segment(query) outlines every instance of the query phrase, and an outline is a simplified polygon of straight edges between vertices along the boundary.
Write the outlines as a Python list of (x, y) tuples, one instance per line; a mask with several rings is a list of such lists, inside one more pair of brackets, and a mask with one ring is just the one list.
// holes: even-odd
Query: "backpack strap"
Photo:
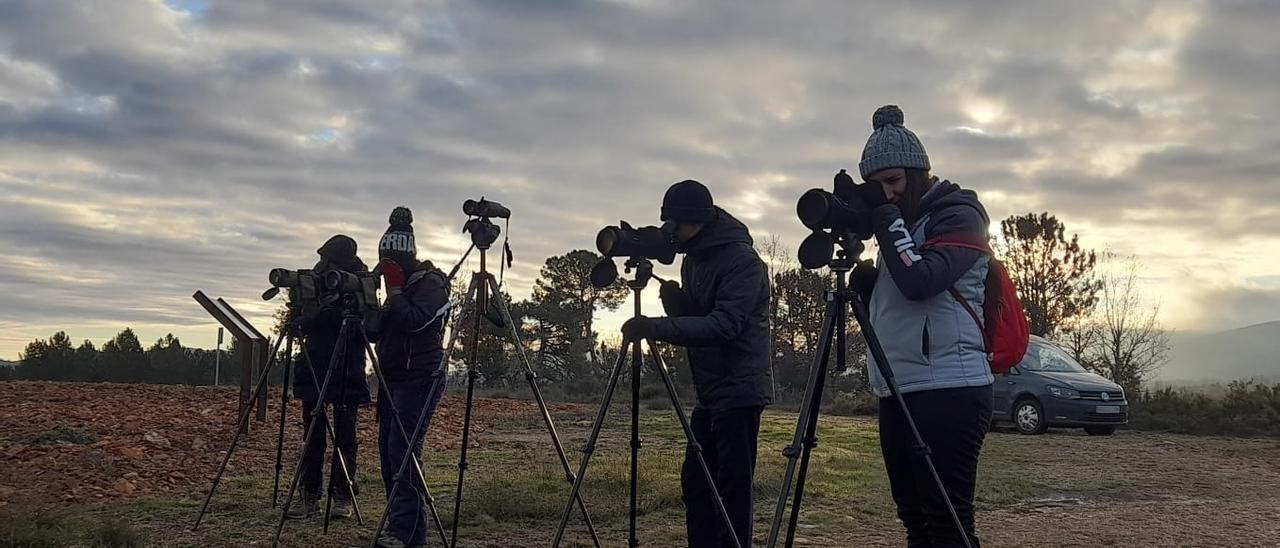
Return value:
[[(926, 242), (923, 247), (938, 246), (951, 246), (976, 250), (988, 255), (994, 254), (986, 238), (979, 235), (957, 233), (939, 236)], [(980, 332), (984, 332), (984, 323), (970, 303), (959, 292), (953, 285), (947, 291), (960, 303), (973, 319), (977, 325)]]
[(983, 322), (979, 317), (972, 305), (961, 295), (955, 286), (948, 288), (948, 292), (958, 301), (973, 319), (977, 325), (980, 331), (984, 330)]

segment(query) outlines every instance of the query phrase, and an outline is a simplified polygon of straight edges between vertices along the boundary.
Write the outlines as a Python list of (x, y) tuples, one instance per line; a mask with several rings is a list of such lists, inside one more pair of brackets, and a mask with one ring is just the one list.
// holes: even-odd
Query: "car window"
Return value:
[(1026, 356), (1020, 366), (1026, 370), (1050, 372), (1086, 372), (1086, 370), (1067, 353), (1053, 346), (1046, 344), (1034, 343), (1029, 346)]

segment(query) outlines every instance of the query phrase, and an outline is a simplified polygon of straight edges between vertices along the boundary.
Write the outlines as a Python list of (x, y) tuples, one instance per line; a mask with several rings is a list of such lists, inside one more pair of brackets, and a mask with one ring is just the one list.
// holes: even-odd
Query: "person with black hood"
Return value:
[[(686, 347), (697, 396), (690, 424), (730, 517), (735, 534), (744, 547), (751, 544), (753, 516), (752, 488), (761, 412), (772, 399), (773, 389), (768, 350), (769, 283), (766, 267), (753, 247), (748, 228), (726, 211), (714, 205), (710, 191), (698, 181), (686, 180), (671, 186), (664, 197), (661, 213), (663, 229), (683, 256), (680, 285), (671, 280), (660, 285), (660, 296), (667, 318), (635, 317), (623, 325), (624, 338), (648, 338)], [(712, 493), (691, 449), (686, 451), (681, 477), (689, 547), (734, 546), (712, 498)]]
[[(870, 319), (911, 414), (972, 546), (980, 546), (974, 527), (974, 499), (977, 467), (983, 441), (992, 417), (994, 377), (990, 371), (981, 324), (989, 256), (980, 250), (950, 243), (965, 242), (981, 247), (987, 240), (989, 219), (975, 192), (930, 175), (930, 161), (918, 137), (904, 126), (904, 115), (896, 105), (886, 105), (873, 114), (873, 132), (865, 146), (859, 168), (864, 183), (857, 186), (852, 197), (868, 215), (864, 233), (873, 233), (879, 248), (876, 268), (864, 260), (851, 273), (851, 286), (869, 302)], [(911, 548), (965, 546), (923, 457), (914, 448), (915, 441), (904, 416), (872, 358), (868, 356), (868, 375), (874, 393), (880, 397), (880, 442), (892, 493)]]
[[(412, 451), (414, 458), (420, 458), (423, 439), (444, 389), (444, 380), (442, 339), (448, 316), (448, 281), (446, 276), (429, 261), (418, 261), (416, 254), (411, 210), (396, 206), (389, 218), (390, 225), (380, 241), (378, 270), (383, 278), (386, 295), (376, 351), (385, 380), (378, 401), (380, 463), (385, 488), (390, 495), (397, 469), (407, 452)], [(404, 477), (394, 499), (388, 501), (386, 530), (377, 541), (377, 546), (389, 548), (425, 546), (427, 530), (425, 489), (419, 476), (411, 473)], [(417, 439), (407, 444), (402, 432), (412, 434), (423, 408), (428, 408), (426, 419)], [(390, 403), (384, 395), (390, 395), (398, 411), (400, 425), (396, 425)]]
[[(343, 318), (341, 310), (334, 308), (323, 308), (314, 313), (305, 313), (294, 320), (305, 339), (305, 352), (293, 371), (293, 389), (302, 404), (303, 432), (309, 431), (317, 405), (332, 404), (335, 449), (330, 466), (329, 491), (333, 502), (329, 514), (333, 519), (352, 516), (353, 504), (347, 485), (348, 478), (355, 478), (358, 442), (356, 436), (358, 408), (371, 402), (365, 367), (365, 352), (358, 332), (351, 332), (340, 349), (339, 338)], [(299, 482), (300, 493), (291, 504), (286, 516), (295, 519), (314, 517), (319, 510), (323, 465), (326, 449), (328, 416), (322, 411), (318, 415), (320, 422), (303, 451)], [(319, 274), (334, 270), (353, 272), (368, 272), (366, 265), (358, 258), (356, 242), (348, 236), (339, 234), (332, 237), (317, 251), (321, 258), (312, 270)], [(322, 399), (317, 383), (322, 383), (332, 364), (333, 370)], [(346, 475), (342, 473), (338, 451), (346, 464)]]

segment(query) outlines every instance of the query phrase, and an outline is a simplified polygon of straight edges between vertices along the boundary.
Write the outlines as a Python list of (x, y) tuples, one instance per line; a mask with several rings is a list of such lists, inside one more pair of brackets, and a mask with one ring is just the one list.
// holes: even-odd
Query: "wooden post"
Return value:
[[(212, 300), (198, 289), (193, 295), (194, 299), (227, 330), (231, 332), (243, 350), (240, 367), (241, 372), (239, 401), (237, 418), (250, 411), (252, 403), (249, 401), (255, 379), (267, 365), (266, 359), (269, 352), (269, 341), (241, 315), (223, 299)], [(260, 423), (265, 422), (267, 397), (265, 390), (259, 399), (256, 418)], [(245, 422), (245, 429), (248, 429), (248, 422)]]

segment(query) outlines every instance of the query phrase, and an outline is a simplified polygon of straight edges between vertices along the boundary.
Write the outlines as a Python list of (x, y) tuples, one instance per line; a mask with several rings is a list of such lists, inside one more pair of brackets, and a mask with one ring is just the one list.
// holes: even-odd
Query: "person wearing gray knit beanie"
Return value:
[[(935, 479), (920, 460), (912, 428), (874, 357), (867, 357), (868, 380), (873, 392), (880, 397), (879, 433), (883, 458), (898, 516), (905, 527), (908, 546), (981, 546), (974, 527), (974, 496), (982, 444), (993, 415), (993, 382), (980, 315), (984, 305), (989, 262), (986, 247), (989, 219), (975, 192), (930, 175), (931, 162), (918, 136), (906, 127), (904, 113), (894, 104), (877, 109), (872, 118), (872, 132), (862, 152), (859, 171), (864, 181), (848, 197), (861, 201), (879, 250), (874, 267), (869, 260), (859, 263), (851, 275), (851, 284), (868, 304), (870, 323), (877, 333), (887, 363), (921, 439), (928, 447), (947, 496), (935, 487)], [(960, 528), (947, 509), (948, 498), (955, 509)]]

